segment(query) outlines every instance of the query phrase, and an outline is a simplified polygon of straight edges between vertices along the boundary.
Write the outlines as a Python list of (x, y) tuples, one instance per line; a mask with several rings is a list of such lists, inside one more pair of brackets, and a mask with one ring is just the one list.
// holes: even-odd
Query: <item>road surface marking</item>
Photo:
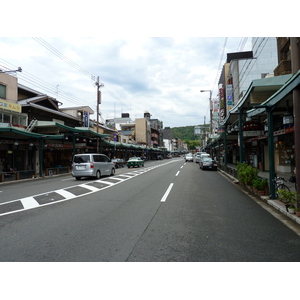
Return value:
[(96, 187), (85, 184), (80, 184), (79, 186), (87, 189), (91, 191), (95, 192), (99, 191), (99, 188), (96, 188)]
[(161, 202), (165, 202), (174, 184), (175, 183), (171, 183), (168, 188), (161, 200)]
[(32, 197), (29, 197), (21, 199), (20, 200), (24, 208), (25, 209), (29, 209), (34, 208), (40, 206), (40, 204)]
[(178, 176), (180, 172), (181, 171), (178, 171), (175, 176)]
[(74, 194), (67, 191), (63, 189), (59, 189), (61, 190), (57, 190), (56, 193), (60, 194), (61, 196), (65, 197), (66, 200), (74, 198), (75, 196)]
[[(0, 204), (0, 206), (5, 207), (8, 205), (16, 203), (20, 203), (23, 207), (22, 209), (10, 208), (9, 211), (0, 212), (0, 216), (2, 216), (19, 212), (29, 209), (33, 209), (33, 208), (45, 206), (65, 201), (84, 196), (85, 195), (102, 190), (123, 182), (157, 168), (178, 161), (174, 160), (169, 162), (135, 171), (122, 174), (119, 176), (123, 176), (127, 179), (115, 178), (118, 182), (113, 183), (108, 181), (102, 180), (95, 180), (90, 183), (97, 182), (106, 184), (106, 187), (100, 189), (89, 185), (83, 184), (78, 185), (78, 182), (76, 185), (62, 189), (50, 191), (48, 193), (44, 193), (32, 196), (14, 200), (11, 200)], [(56, 193), (66, 198), (57, 201), (41, 204), (36, 201), (34, 197), (38, 197), (42, 195), (48, 196), (49, 193)], [(84, 194), (76, 195), (66, 190), (74, 187), (78, 187), (76, 186), (80, 186), (90, 191)], [(164, 203), (173, 185), (172, 183), (162, 199)], [(61, 181), (74, 180), (73, 176), (72, 178), (63, 180)]]

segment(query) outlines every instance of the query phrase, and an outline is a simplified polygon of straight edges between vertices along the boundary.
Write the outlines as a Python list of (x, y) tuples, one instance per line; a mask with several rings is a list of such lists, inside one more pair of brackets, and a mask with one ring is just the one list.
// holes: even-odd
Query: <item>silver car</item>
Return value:
[(185, 158), (185, 162), (193, 162), (193, 154), (191, 153), (187, 153), (189, 154), (186, 154)]
[(72, 170), (71, 172), (72, 176), (79, 180), (83, 177), (95, 177), (98, 179), (103, 175), (114, 175), (115, 171), (115, 165), (107, 156), (103, 154), (91, 153), (81, 154), (74, 155), (72, 163)]
[(196, 163), (200, 163), (201, 157), (202, 154), (206, 154), (206, 152), (197, 152), (195, 157), (195, 161)]

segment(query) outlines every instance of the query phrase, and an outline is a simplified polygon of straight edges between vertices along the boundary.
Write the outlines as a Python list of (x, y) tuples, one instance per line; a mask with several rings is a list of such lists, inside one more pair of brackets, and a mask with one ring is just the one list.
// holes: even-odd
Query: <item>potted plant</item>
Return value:
[(279, 189), (281, 190), (278, 190), (278, 199), (284, 203), (285, 203), (287, 211), (291, 213), (295, 213), (295, 205), (297, 202), (297, 194), (296, 192), (288, 191), (283, 189)]
[(254, 180), (253, 178), (252, 185), (255, 190), (255, 192), (259, 194), (260, 195), (264, 195), (265, 193), (265, 188), (267, 184), (267, 180), (259, 177), (256, 177)]
[(238, 179), (241, 183), (246, 185), (251, 188), (253, 180), (257, 178), (258, 171), (257, 169), (250, 166), (246, 163), (240, 163), (237, 165)]

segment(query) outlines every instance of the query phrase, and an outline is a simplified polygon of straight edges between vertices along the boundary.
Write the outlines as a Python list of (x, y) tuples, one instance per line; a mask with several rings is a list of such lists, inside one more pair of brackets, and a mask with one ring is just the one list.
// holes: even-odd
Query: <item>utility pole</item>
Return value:
[[(101, 94), (100, 87), (103, 87), (104, 85), (105, 84), (100, 84), (100, 80), (98, 75), (96, 84), (97, 90), (97, 133), (99, 133), (99, 114), (100, 114), (99, 110), (99, 106), (101, 103)], [(97, 154), (99, 151), (99, 139), (97, 136)]]

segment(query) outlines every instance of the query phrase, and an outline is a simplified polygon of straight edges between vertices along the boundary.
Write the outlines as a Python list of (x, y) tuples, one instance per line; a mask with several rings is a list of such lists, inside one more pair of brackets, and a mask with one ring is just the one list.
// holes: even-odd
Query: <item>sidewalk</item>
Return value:
[[(298, 217), (294, 214), (288, 213), (285, 206), (281, 201), (272, 199), (271, 200), (269, 196), (262, 196), (256, 195), (256, 197), (258, 197), (269, 205), (276, 209), (278, 211), (292, 220), (296, 223), (300, 225), (300, 217)], [(292, 173), (289, 174), (285, 173), (281, 173), (277, 172), (278, 177), (284, 177), (285, 181), (286, 180), (285, 184), (288, 186), (291, 191), (295, 191), (295, 184), (290, 182), (289, 181), (290, 176), (291, 178)], [(258, 176), (265, 178), (269, 181), (269, 172), (265, 172), (259, 171)], [(234, 182), (238, 182), (237, 178), (234, 177), (228, 173), (224, 171), (219, 169), (223, 174), (231, 178)]]
[[(284, 173), (276, 172), (277, 176), (282, 177), (286, 180), (284, 183), (290, 190), (295, 192), (295, 184), (290, 182), (289, 181), (289, 180), (292, 175), (292, 173)], [(269, 172), (265, 172), (259, 171), (258, 175), (259, 177), (266, 178), (268, 181), (269, 183)]]

